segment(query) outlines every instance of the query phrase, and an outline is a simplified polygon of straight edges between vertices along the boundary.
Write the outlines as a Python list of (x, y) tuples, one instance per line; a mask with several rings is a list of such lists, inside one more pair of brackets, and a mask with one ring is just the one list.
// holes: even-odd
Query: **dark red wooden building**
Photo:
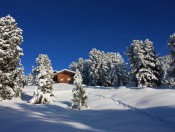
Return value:
[(59, 83), (73, 83), (74, 79), (73, 78), (76, 72), (66, 69), (62, 69), (64, 70), (58, 71), (58, 72), (54, 74), (54, 81), (58, 82)]

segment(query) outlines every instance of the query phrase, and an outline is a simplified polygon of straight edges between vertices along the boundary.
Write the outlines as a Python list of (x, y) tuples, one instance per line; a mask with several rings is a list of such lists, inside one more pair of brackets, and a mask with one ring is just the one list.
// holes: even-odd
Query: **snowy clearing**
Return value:
[(72, 131), (79, 132), (83, 131), (98, 132), (164, 132), (174, 132), (175, 128), (175, 90), (171, 89), (162, 89), (142, 88), (144, 89), (132, 88), (120, 87), (116, 89), (108, 87), (102, 87), (82, 86), (86, 89), (86, 93), (88, 97), (87, 102), (89, 109), (84, 110), (80, 111), (71, 109), (72, 89), (75, 86), (67, 84), (54, 84), (54, 93), (57, 98), (53, 98), (54, 102), (51, 104), (29, 104), (28, 102), (32, 97), (35, 87), (31, 86), (25, 87), (22, 101), (6, 101), (0, 102), (0, 124), (1, 122), (0, 132), (29, 132), (33, 131), (50, 132), (59, 132), (57, 131), (66, 132)]

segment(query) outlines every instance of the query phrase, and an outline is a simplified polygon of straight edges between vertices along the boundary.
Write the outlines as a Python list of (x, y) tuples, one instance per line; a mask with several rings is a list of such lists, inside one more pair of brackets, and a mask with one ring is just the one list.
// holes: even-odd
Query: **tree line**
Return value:
[(133, 40), (130, 46), (126, 50), (125, 55), (127, 56), (129, 64), (127, 65), (124, 61), (120, 53), (108, 52), (101, 51), (94, 48), (89, 53), (89, 58), (87, 59), (79, 58), (76, 62), (72, 62), (69, 66), (70, 69), (74, 71), (77, 69), (81, 72), (83, 79), (83, 83), (88, 85), (92, 85), (97, 86), (95, 85), (106, 86), (121, 86), (123, 85), (141, 87), (158, 87), (162, 86), (167, 87), (175, 87), (175, 63), (174, 59), (175, 55), (175, 33), (169, 37), (167, 46), (170, 50), (170, 54), (162, 57), (158, 56), (155, 51), (153, 44), (149, 39), (143, 40), (145, 41), (139, 40)]

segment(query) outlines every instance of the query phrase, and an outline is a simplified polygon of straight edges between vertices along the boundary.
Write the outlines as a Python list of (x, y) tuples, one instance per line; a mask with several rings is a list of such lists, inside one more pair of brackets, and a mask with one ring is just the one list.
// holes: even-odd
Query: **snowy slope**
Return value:
[(70, 109), (71, 106), (72, 92), (73, 85), (63, 84), (54, 84), (54, 92), (55, 96), (53, 104), (48, 105), (42, 104), (35, 104), (37, 105), (28, 104), (27, 101), (32, 98), (33, 91), (35, 87), (29, 86), (25, 87), (22, 101), (6, 101), (0, 102), (0, 124), (1, 122), (0, 132), (35, 132), (39, 131), (44, 132), (68, 132), (72, 131), (79, 132), (84, 131), (97, 132), (95, 131), (104, 132), (170, 132), (175, 132), (175, 90), (169, 89), (158, 89), (146, 88), (142, 89), (132, 88), (120, 87), (116, 89), (108, 87), (99, 87), (83, 86), (86, 90), (88, 97), (87, 103), (90, 108), (86, 110), (79, 111)]

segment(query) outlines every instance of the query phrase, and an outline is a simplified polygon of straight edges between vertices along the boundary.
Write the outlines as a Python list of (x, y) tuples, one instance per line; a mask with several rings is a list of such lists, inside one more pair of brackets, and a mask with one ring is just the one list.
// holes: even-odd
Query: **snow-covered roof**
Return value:
[(64, 71), (67, 71), (72, 73), (76, 73), (77, 72), (66, 69), (62, 69), (64, 70), (59, 71), (58, 70), (56, 74), (60, 73)]

